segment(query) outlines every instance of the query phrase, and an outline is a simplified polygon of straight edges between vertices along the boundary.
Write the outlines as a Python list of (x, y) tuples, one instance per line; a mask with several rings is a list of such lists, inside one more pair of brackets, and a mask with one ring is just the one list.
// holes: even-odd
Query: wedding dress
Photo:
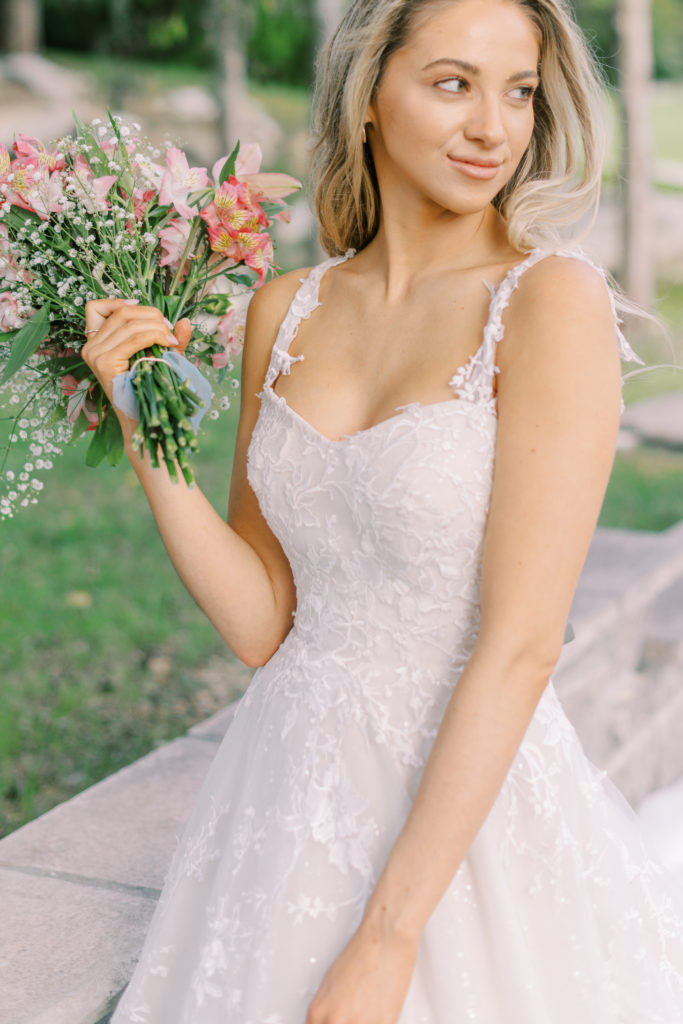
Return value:
[[(353, 250), (317, 265), (302, 282), (276, 338), (248, 454), (248, 476), (267, 521), (286, 551), (297, 585), (294, 626), (267, 664), (257, 670), (220, 746), (170, 870), (136, 971), (112, 1024), (305, 1024), (306, 1010), (326, 970), (350, 938), (408, 812), (448, 699), (476, 642), (482, 546), (492, 479), (497, 420), (492, 388), (496, 346), (503, 337), (502, 313), (523, 272), (551, 251), (534, 248), (490, 293), (489, 315), (480, 349), (449, 380), (454, 398), (427, 405), (415, 402), (399, 407), (392, 417), (334, 442), (320, 433), (273, 391), (274, 381), (297, 361), (288, 351), (301, 320), (314, 312), (324, 271), (353, 256)], [(610, 779), (589, 760), (549, 681), (493, 807), (424, 930), (400, 1024), (675, 1024), (683, 1023), (683, 887), (656, 859), (628, 802)], [(621, 357), (635, 358), (613, 313)], [(590, 261), (579, 249), (556, 253)]]

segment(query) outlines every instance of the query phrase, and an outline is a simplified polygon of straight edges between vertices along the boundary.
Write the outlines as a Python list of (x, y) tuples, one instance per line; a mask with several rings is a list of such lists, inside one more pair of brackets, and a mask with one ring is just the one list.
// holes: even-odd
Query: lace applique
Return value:
[(326, 270), (345, 261), (355, 254), (356, 249), (348, 249), (342, 256), (332, 257), (315, 266), (305, 278), (300, 279), (301, 283), (280, 326), (273, 348), (265, 379), (265, 386), (270, 389), (280, 374), (289, 374), (293, 363), (304, 359), (303, 355), (294, 357), (289, 354), (289, 349), (297, 333), (302, 319), (307, 319), (320, 304), (318, 296), (321, 281)]
[[(471, 402), (480, 403), (495, 408), (496, 400), (492, 393), (493, 377), (501, 371), (495, 362), (497, 346), (503, 338), (504, 330), (502, 315), (524, 272), (540, 260), (552, 255), (581, 259), (599, 272), (606, 286), (613, 315), (620, 356), (622, 360), (637, 362), (644, 366), (643, 361), (631, 348), (620, 327), (622, 322), (617, 313), (614, 295), (603, 268), (589, 258), (581, 249), (562, 250), (535, 248), (528, 256), (509, 271), (498, 287), (487, 281), (483, 281), (491, 297), (488, 318), (484, 331), (482, 344), (466, 363), (456, 371), (449, 383), (458, 396)], [(620, 411), (624, 412), (624, 403), (622, 398)]]

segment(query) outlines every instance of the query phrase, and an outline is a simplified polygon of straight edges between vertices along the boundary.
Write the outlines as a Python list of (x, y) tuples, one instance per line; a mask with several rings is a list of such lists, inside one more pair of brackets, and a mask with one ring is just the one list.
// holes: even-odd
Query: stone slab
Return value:
[(196, 739), (206, 740), (215, 743), (221, 743), (228, 728), (231, 723), (240, 700), (236, 700), (229, 705), (190, 729), (188, 735)]
[(58, 872), (93, 880), (160, 889), (172, 856), (217, 748), (215, 742), (185, 737), (167, 744), (29, 823), (0, 841), (0, 866), (18, 866)]
[(2, 929), (0, 941), (0, 1024), (94, 1024), (109, 1010), (112, 999), (126, 984), (148, 927), (156, 901), (137, 894), (87, 885), (0, 868), (0, 903), (2, 907)]
[(683, 390), (659, 395), (630, 404), (622, 415), (622, 426), (630, 428), (636, 432), (641, 441), (683, 449)]

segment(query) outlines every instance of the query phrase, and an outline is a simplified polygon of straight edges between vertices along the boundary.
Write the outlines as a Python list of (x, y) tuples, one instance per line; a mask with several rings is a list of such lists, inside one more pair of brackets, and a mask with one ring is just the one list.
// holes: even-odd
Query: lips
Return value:
[(484, 160), (473, 157), (466, 157), (454, 156), (449, 158), (453, 160), (453, 161), (461, 163), (472, 164), (476, 166), (494, 168), (501, 166), (502, 161)]
[(466, 176), (472, 179), (486, 180), (490, 180), (496, 177), (498, 171), (502, 165), (501, 162), (486, 160), (479, 158), (467, 159), (456, 157), (448, 157), (453, 167)]

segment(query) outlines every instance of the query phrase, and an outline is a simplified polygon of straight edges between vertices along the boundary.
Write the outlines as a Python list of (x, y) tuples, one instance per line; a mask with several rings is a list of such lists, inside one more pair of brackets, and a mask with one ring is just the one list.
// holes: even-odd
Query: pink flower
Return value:
[(204, 188), (210, 184), (206, 168), (190, 168), (185, 154), (179, 149), (172, 147), (167, 150), (167, 161), (168, 169), (164, 174), (159, 195), (159, 200), (162, 204), (173, 205), (178, 213), (183, 217), (190, 219), (196, 216), (197, 211), (192, 209), (187, 202), (190, 192)]
[(66, 191), (79, 198), (91, 213), (96, 209), (107, 209), (109, 205), (105, 198), (108, 191), (117, 180), (117, 176), (101, 176), (96, 178), (83, 156), (79, 154), (76, 158), (74, 172), (67, 177)]
[(146, 210), (150, 203), (155, 197), (156, 194), (154, 189), (150, 188), (145, 189), (140, 187), (133, 190), (134, 217), (137, 222), (142, 219)]
[(99, 422), (96, 404), (88, 397), (94, 383), (89, 377), (79, 381), (74, 375), (66, 374), (62, 378), (60, 383), (63, 394), (69, 397), (67, 408), (67, 418), (74, 424), (82, 411), (92, 426)]
[[(177, 270), (183, 253), (188, 240), (191, 228), (190, 222), (179, 218), (175, 218), (169, 222), (167, 227), (160, 230), (159, 235), (164, 256), (160, 262), (160, 266), (170, 266), (173, 270)], [(186, 262), (181, 278), (186, 275), (188, 267)]]
[(14, 330), (23, 326), (25, 322), (24, 318), (19, 312), (18, 305), (16, 300), (10, 291), (0, 292), (0, 331), (6, 332)]
[[(237, 157), (234, 178), (249, 185), (253, 199), (275, 202), (279, 200), (301, 188), (301, 183), (291, 176), (280, 173), (258, 173), (262, 159), (262, 152), (260, 146), (254, 142), (241, 148)], [(214, 181), (217, 187), (222, 169), (228, 157), (223, 157), (214, 164), (212, 171)]]
[(245, 333), (247, 307), (253, 295), (252, 290), (239, 293), (231, 298), (232, 304), (230, 309), (219, 321), (216, 328), (216, 339), (219, 334), (224, 341), (224, 350), (211, 356), (214, 368), (218, 369), (226, 366), (232, 357), (236, 356), (242, 351)]
[(16, 138), (13, 145), (15, 151), (19, 157), (23, 157), (41, 167), (45, 167), (48, 171), (61, 170), (66, 166), (65, 156), (56, 149), (47, 150), (43, 143), (34, 137), (21, 133)]

